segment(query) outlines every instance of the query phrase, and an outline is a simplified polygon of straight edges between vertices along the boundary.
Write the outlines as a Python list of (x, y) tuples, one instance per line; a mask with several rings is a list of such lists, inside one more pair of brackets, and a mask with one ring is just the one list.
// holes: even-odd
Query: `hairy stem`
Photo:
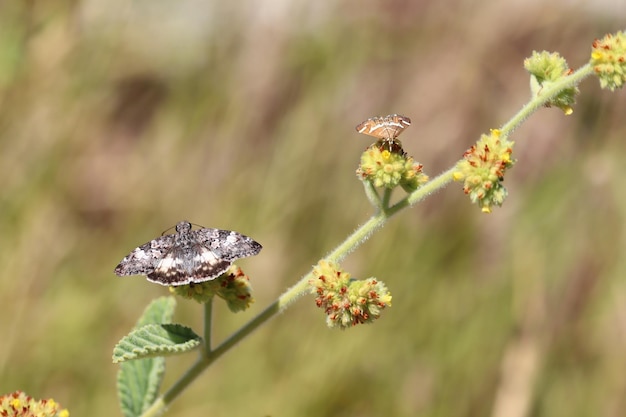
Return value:
[[(164, 395), (156, 400), (149, 409), (143, 413), (141, 417), (152, 417), (162, 415), (169, 404), (185, 390), (208, 366), (259, 327), (309, 291), (309, 282), (313, 276), (312, 269), (263, 311), (212, 350), (210, 338), (211, 324), (211, 301), (205, 305), (205, 318), (204, 337), (206, 350), (192, 366)], [(404, 209), (413, 205), (452, 182), (456, 165), (436, 177), (392, 206), (388, 206), (392, 190), (385, 190), (382, 197), (370, 183), (364, 183), (366, 196), (377, 209), (377, 213), (359, 227), (323, 259), (334, 262), (339, 262), (363, 243), (377, 230), (383, 226), (389, 218)], [(587, 64), (574, 73), (546, 87), (540, 94), (533, 98), (512, 118), (501, 127), (501, 133), (508, 135), (527, 118), (565, 88), (576, 86), (583, 79), (593, 73), (593, 68)]]
[(593, 68), (590, 64), (586, 64), (577, 71), (566, 77), (564, 77), (542, 89), (541, 93), (531, 99), (519, 112), (500, 128), (502, 134), (507, 135), (517, 128), (528, 117), (547, 103), (552, 98), (565, 89), (576, 86), (585, 78), (593, 74)]
[(372, 205), (378, 210), (382, 208), (381, 198), (377, 191), (371, 182), (367, 181), (363, 181), (364, 188), (366, 196)]
[(208, 299), (208, 300), (204, 305), (204, 329), (203, 336), (204, 346), (203, 344), (204, 349), (204, 353), (206, 356), (210, 355), (212, 342), (211, 341), (212, 314), (213, 297)]

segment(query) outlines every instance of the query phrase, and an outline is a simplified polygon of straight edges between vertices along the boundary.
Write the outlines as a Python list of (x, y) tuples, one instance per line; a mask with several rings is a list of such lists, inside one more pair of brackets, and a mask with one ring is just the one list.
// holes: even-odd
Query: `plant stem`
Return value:
[[(273, 303), (216, 347), (198, 360), (163, 396), (157, 399), (150, 408), (143, 413), (141, 417), (152, 417), (160, 415), (171, 402), (184, 391), (184, 389), (214, 361), (225, 353), (237, 343), (278, 313), (283, 311), (293, 302), (309, 291), (309, 280), (313, 278), (312, 269)], [(428, 195), (444, 186), (452, 180), (452, 173), (454, 169), (450, 169), (432, 180), (386, 211), (380, 211), (359, 227), (343, 242), (323, 259), (333, 262), (339, 262), (364, 242), (394, 214), (402, 209), (423, 199)], [(210, 327), (210, 305), (205, 305), (205, 340), (208, 346)]]
[(363, 181), (363, 182), (365, 193), (371, 204), (378, 210), (380, 210), (382, 206), (381, 203), (381, 198), (379, 194), (371, 182), (367, 181)]
[(212, 312), (213, 296), (204, 304), (204, 330), (203, 334), (204, 344), (204, 352), (205, 356), (209, 355), (211, 351), (211, 344), (212, 346), (211, 338), (212, 316)]
[(546, 104), (552, 98), (565, 89), (577, 86), (583, 79), (593, 74), (593, 68), (590, 64), (586, 64), (571, 75), (562, 78), (555, 82), (548, 85), (543, 89), (540, 94), (534, 97), (512, 118), (500, 128), (503, 135), (508, 135), (533, 113)]
[(385, 188), (383, 193), (382, 202), (382, 206), (383, 210), (388, 210), (389, 208), (389, 204), (390, 202), (393, 189), (387, 188)]
[(237, 331), (213, 350), (205, 355), (201, 355), (198, 359), (172, 387), (162, 396), (157, 399), (142, 415), (142, 417), (153, 417), (162, 415), (170, 403), (175, 399), (208, 367), (238, 342), (244, 338), (279, 311), (279, 301), (276, 301), (253, 319)]
[[(161, 415), (170, 403), (214, 361), (247, 336), (278, 313), (283, 311), (293, 302), (309, 291), (309, 282), (314, 274), (310, 271), (284, 293), (273, 303), (211, 351), (211, 301), (205, 304), (205, 320), (204, 329), (205, 351), (186, 373), (161, 397), (156, 400), (150, 408), (143, 413), (141, 417), (152, 417)], [(388, 206), (392, 190), (385, 190), (382, 197), (370, 183), (364, 183), (365, 193), (372, 204), (378, 209), (377, 213), (358, 228), (343, 242), (323, 259), (333, 262), (339, 262), (364, 242), (392, 216), (401, 210), (415, 204), (453, 181), (453, 175), (457, 164), (425, 184), (389, 208)], [(501, 127), (502, 134), (508, 135), (528, 117), (563, 89), (575, 86), (583, 79), (593, 73), (593, 68), (587, 64), (574, 73), (546, 87), (541, 94), (533, 98), (511, 119)]]

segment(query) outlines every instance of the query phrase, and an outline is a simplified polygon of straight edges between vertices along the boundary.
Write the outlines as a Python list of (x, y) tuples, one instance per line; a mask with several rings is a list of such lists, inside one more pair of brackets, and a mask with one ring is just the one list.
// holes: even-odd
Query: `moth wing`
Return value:
[(153, 240), (138, 247), (125, 257), (122, 260), (115, 269), (115, 273), (119, 276), (138, 275), (146, 275), (154, 270), (154, 269), (159, 262), (173, 246), (175, 241), (174, 235), (166, 235)]
[(175, 247), (164, 256), (156, 266), (153, 271), (146, 275), (148, 280), (163, 285), (171, 286), (186, 285), (192, 283), (198, 283), (214, 279), (226, 271), (232, 263), (230, 261), (223, 259), (211, 250), (200, 244), (193, 244), (185, 250), (181, 247)]
[(251, 238), (234, 231), (207, 228), (203, 228), (190, 232), (194, 233), (199, 241), (219, 258), (231, 262), (237, 259), (257, 255), (263, 247)]

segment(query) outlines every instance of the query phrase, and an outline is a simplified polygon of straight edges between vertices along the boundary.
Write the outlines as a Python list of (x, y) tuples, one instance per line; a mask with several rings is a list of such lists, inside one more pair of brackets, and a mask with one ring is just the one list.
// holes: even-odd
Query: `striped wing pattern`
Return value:
[(398, 137), (411, 123), (411, 121), (408, 117), (396, 114), (380, 117), (375, 117), (368, 119), (356, 126), (356, 130), (360, 133), (376, 137), (376, 138), (386, 140), (392, 140)]

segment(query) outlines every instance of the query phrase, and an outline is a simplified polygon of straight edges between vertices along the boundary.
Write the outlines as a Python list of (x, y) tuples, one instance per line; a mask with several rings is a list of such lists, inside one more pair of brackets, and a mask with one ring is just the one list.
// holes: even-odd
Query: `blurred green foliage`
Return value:
[[(452, 165), (480, 134), (505, 122), (528, 98), (528, 76), (521, 64), (535, 50), (559, 51), (574, 69), (588, 60), (592, 39), (623, 28), (625, 9), (617, 0), (592, 9), (584, 3), (418, 2), (252, 2), (51, 0), (0, 2), (0, 306), (0, 393), (23, 390), (37, 398), (55, 398), (75, 416), (119, 416), (111, 352), (116, 341), (129, 331), (148, 302), (167, 291), (140, 278), (115, 278), (113, 268), (128, 251), (181, 220), (244, 232), (265, 245), (262, 254), (239, 263), (251, 277), (257, 301), (250, 312), (234, 315), (217, 302), (214, 340), (220, 340), (266, 306), (365, 219), (371, 211), (354, 171), (368, 139), (353, 130), (366, 117), (398, 112), (414, 121), (401, 140), (431, 177)], [(217, 362), (171, 407), (170, 416), (340, 415), (345, 416), (610, 416), (626, 414), (625, 234), (625, 92), (600, 91), (596, 80), (587, 80), (571, 117), (554, 108), (539, 112), (514, 134), (516, 165), (505, 180), (510, 194), (503, 208), (484, 216), (455, 185), (400, 215), (345, 261), (344, 267), (356, 277), (377, 276), (394, 294), (393, 304), (375, 324), (341, 332), (328, 330), (312, 298), (304, 298)], [(175, 321), (201, 327), (201, 306), (181, 301)], [(195, 357), (167, 359), (166, 388)]]

